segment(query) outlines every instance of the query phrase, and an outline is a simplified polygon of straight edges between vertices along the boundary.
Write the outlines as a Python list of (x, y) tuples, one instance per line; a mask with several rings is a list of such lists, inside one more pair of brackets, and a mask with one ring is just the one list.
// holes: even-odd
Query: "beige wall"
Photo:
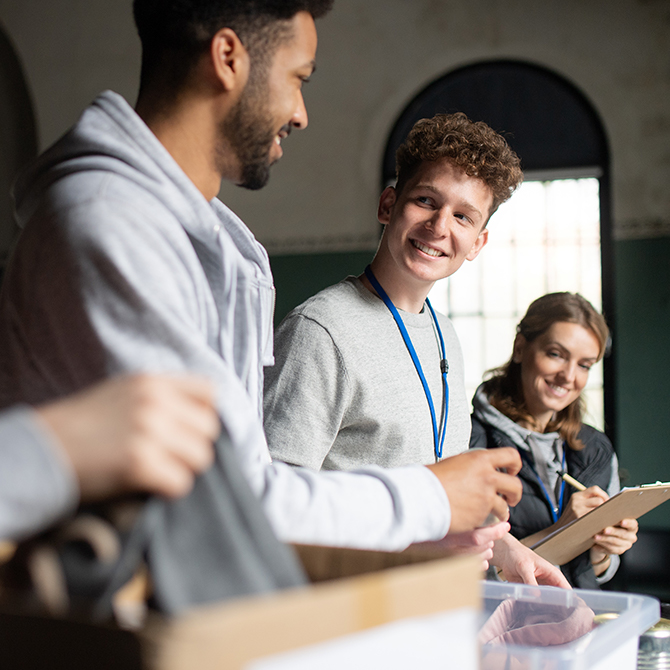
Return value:
[[(272, 252), (282, 252), (373, 248), (378, 232), (375, 215), (382, 152), (392, 124), (407, 102), (427, 83), (461, 65), (492, 58), (519, 58), (547, 67), (567, 78), (586, 94), (603, 119), (612, 149), (615, 238), (670, 236), (670, 1), (658, 0), (335, 0), (335, 10), (319, 23), (318, 71), (305, 91), (311, 126), (285, 140), (285, 155), (264, 192), (250, 193), (225, 185), (221, 194)], [(113, 88), (134, 102), (139, 64), (139, 45), (133, 29), (129, 0), (20, 0), (0, 0), (0, 19), (21, 57), (36, 108), (41, 146), (48, 144), (59, 136), (100, 89)]]

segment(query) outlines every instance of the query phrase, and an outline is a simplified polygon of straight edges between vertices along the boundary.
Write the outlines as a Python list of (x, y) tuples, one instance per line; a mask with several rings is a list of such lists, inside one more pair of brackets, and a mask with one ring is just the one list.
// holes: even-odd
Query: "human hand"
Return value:
[(593, 486), (581, 491), (574, 492), (571, 496), (557, 524), (560, 527), (566, 525), (583, 516), (600, 505), (608, 499), (607, 493), (597, 486)]
[(620, 555), (632, 547), (637, 540), (638, 523), (636, 519), (624, 519), (618, 525), (607, 527), (593, 537), (596, 543), (591, 549), (590, 552), (591, 563), (595, 565), (604, 562), (609, 555), (613, 554)]
[(515, 476), (521, 468), (521, 460), (517, 449), (505, 447), (486, 450), (481, 449), (471, 450), (427, 466), (439, 479), (448, 496), (451, 510), (451, 518), (450, 533), (459, 533), (480, 528), (491, 511), (499, 520), (506, 521), (510, 515), (508, 505), (515, 506), (521, 498), (522, 488), (520, 481)]
[(560, 570), (527, 547), (521, 544), (518, 540), (508, 533), (494, 544), (494, 554), (491, 563), (501, 569), (502, 577), (509, 582), (516, 582), (534, 585), (547, 585), (570, 589), (570, 585)]
[(190, 490), (196, 475), (211, 465), (214, 455), (212, 443), (219, 433), (220, 424), (213, 406), (214, 390), (212, 384), (204, 379), (192, 376), (142, 375), (116, 377), (70, 397), (37, 408), (37, 415), (53, 433), (74, 470), (78, 480), (82, 500), (98, 500), (129, 491), (144, 491), (170, 497), (181, 497)]
[(510, 526), (508, 522), (502, 522), (488, 526), (479, 528), (472, 531), (457, 533), (450, 533), (441, 540), (429, 542), (417, 543), (412, 546), (425, 547), (437, 550), (448, 556), (457, 555), (479, 555), (482, 562), (482, 571), (487, 570), (493, 554), (493, 543), (508, 533)]

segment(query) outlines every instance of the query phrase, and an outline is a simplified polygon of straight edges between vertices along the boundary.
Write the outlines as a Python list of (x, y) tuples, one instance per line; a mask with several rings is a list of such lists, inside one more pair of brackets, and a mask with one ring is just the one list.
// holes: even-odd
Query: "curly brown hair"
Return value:
[[(517, 337), (521, 336), (529, 343), (541, 336), (555, 324), (564, 322), (577, 324), (593, 333), (599, 344), (598, 361), (605, 355), (609, 340), (609, 330), (604, 318), (582, 295), (565, 292), (559, 292), (544, 295), (532, 302), (523, 318), (517, 326)], [(532, 426), (534, 422), (527, 409), (523, 394), (521, 379), (521, 363), (514, 362), (513, 356), (507, 363), (500, 367), (490, 371), (491, 378), (484, 382), (483, 388), (491, 405), (517, 423), (524, 422)], [(558, 412), (545, 428), (545, 432), (558, 432), (572, 450), (581, 450), (584, 446), (577, 436), (581, 428), (584, 411), (584, 403), (581, 395), (564, 409)]]
[(523, 180), (523, 174), (520, 167), (520, 160), (503, 137), (483, 122), (473, 122), (463, 112), (451, 114), (438, 114), (434, 117), (419, 120), (413, 127), (406, 139), (396, 152), (396, 189), (399, 193), (422, 163), (445, 159), (469, 176), (481, 179), (492, 191), (493, 201), (489, 217), (508, 199)]

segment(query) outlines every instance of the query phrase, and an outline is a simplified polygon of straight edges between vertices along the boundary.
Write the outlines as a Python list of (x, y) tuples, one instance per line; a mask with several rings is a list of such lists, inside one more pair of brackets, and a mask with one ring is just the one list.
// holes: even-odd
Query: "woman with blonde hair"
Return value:
[[(511, 359), (504, 365), (492, 371), (490, 378), (479, 387), (473, 400), (471, 448), (514, 446), (519, 450), (523, 463), (519, 476), (523, 484), (523, 495), (520, 503), (510, 511), (511, 533), (526, 544), (531, 544), (593, 509), (619, 490), (618, 462), (610, 441), (603, 433), (583, 423), (584, 403), (582, 392), (587, 382), (590, 368), (604, 356), (609, 339), (609, 331), (604, 319), (587, 300), (577, 294), (553, 292), (535, 300), (518, 326)], [(561, 568), (573, 587), (595, 588), (612, 577), (619, 564), (619, 556), (636, 542), (637, 520), (625, 519), (616, 526), (606, 528), (596, 535), (594, 547)], [(587, 487), (585, 491), (577, 491), (560, 477), (565, 471)]]

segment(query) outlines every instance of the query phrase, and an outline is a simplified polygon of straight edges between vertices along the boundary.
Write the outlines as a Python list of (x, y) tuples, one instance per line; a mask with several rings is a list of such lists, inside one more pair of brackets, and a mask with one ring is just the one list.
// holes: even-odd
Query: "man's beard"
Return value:
[(277, 133), (273, 128), (269, 127), (272, 123), (270, 113), (267, 107), (267, 87), (255, 86), (250, 80), (240, 98), (222, 124), (223, 133), (241, 165), (241, 176), (239, 185), (250, 190), (257, 190), (265, 186), (269, 179), (271, 165), (269, 155)]

